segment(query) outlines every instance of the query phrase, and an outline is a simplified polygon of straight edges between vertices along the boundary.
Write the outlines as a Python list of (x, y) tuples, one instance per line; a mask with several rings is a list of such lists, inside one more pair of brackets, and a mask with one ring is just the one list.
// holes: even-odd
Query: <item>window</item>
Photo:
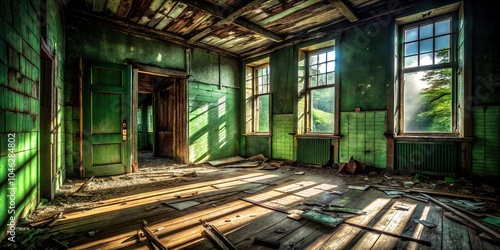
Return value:
[(155, 131), (153, 129), (153, 108), (150, 104), (148, 107), (147, 105), (147, 132), (151, 132)]
[(441, 133), (448, 134), (453, 132), (456, 127), (456, 117), (454, 107), (456, 102), (454, 85), (456, 71), (454, 51), (454, 29), (455, 21), (452, 16), (447, 15), (401, 26), (400, 32), (401, 46), (401, 59), (400, 63), (401, 71), (401, 96), (400, 100), (401, 110), (400, 127), (403, 133), (409, 134), (416, 133)]
[(270, 118), (270, 70), (268, 64), (265, 64), (254, 68), (254, 83), (253, 88), (254, 112), (253, 116), (254, 128), (253, 132), (269, 133), (270, 131), (269, 122)]
[(143, 131), (142, 116), (142, 111), (140, 107), (137, 111), (137, 128), (138, 128), (137, 130), (138, 132), (142, 132)]
[(305, 121), (306, 131), (312, 133), (334, 133), (335, 115), (335, 86), (336, 82), (335, 78), (335, 51), (333, 47), (306, 53), (306, 94), (305, 109), (306, 117)]

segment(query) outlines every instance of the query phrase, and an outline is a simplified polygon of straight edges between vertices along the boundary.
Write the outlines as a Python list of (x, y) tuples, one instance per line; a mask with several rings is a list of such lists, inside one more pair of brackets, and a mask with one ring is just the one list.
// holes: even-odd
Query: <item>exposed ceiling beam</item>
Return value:
[(72, 10), (71, 15), (77, 18), (100, 25), (103, 25), (110, 28), (122, 31), (128, 33), (141, 36), (155, 39), (170, 43), (176, 44), (185, 47), (194, 47), (198, 48), (207, 49), (221, 54), (229, 57), (238, 58), (239, 56), (233, 53), (214, 47), (206, 45), (201, 45), (192, 43), (188, 43), (185, 39), (177, 35), (168, 32), (157, 30), (156, 29), (134, 23), (130, 23), (123, 21), (104, 16), (92, 14), (83, 11), (77, 10)]
[[(218, 22), (207, 28), (203, 30), (188, 40), (189, 43), (194, 43), (199, 40), (206, 36), (212, 32), (220, 28), (234, 23), (236, 24), (235, 20), (246, 12), (256, 7), (266, 0), (255, 0), (246, 4), (240, 8), (236, 10)], [(242, 26), (243, 28), (250, 29), (251, 25), (247, 26), (248, 27)], [(185, 3), (190, 2), (195, 0), (190, 0)], [(258, 25), (253, 25), (254, 28)], [(251, 30), (257, 33), (257, 31)], [(249, 23), (251, 22), (246, 22)], [(263, 35), (265, 34), (260, 34)]]
[(359, 20), (360, 19), (356, 16), (355, 12), (349, 3), (344, 0), (329, 0), (329, 1), (333, 6), (339, 10), (341, 14), (347, 18), (350, 22), (355, 22)]
[[(284, 40), (282, 37), (258, 25), (248, 21), (241, 18), (238, 18), (233, 21), (233, 24), (245, 29), (253, 32), (269, 39), (275, 42), (280, 42)], [(186, 4), (204, 11), (220, 19), (225, 19), (225, 17), (222, 8), (204, 1), (196, 0), (179, 0)]]

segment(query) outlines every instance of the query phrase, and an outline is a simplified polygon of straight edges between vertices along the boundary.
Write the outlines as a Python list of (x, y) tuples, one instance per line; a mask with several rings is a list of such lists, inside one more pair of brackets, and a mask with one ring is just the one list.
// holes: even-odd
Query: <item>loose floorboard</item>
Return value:
[[(431, 202), (427, 203), (407, 198), (392, 198), (383, 192), (374, 188), (369, 188), (365, 191), (348, 189), (347, 181), (335, 174), (323, 174), (303, 168), (305, 175), (294, 175), (295, 171), (249, 169), (228, 172), (221, 169), (219, 173), (201, 174), (171, 186), (136, 190), (127, 195), (105, 200), (94, 201), (95, 205), (91, 210), (69, 212), (49, 230), (53, 232), (73, 233), (80, 236), (70, 239), (69, 249), (147, 249), (147, 242), (144, 237), (139, 243), (137, 235), (143, 221), (147, 221), (147, 225), (168, 249), (212, 250), (217, 248), (203, 233), (204, 229), (199, 220), (203, 220), (219, 229), (238, 249), (273, 249), (268, 247), (254, 244), (255, 237), (259, 237), (280, 243), (280, 249), (460, 249), (500, 249), (497, 245), (488, 242), (479, 237), (478, 231), (444, 217), (442, 208)], [(367, 214), (355, 215), (337, 212), (324, 212), (333, 216), (343, 216), (349, 222), (397, 234), (431, 241), (431, 247), (342, 223), (333, 229), (305, 219), (295, 220), (287, 217), (287, 212), (311, 209), (319, 210), (326, 206), (338, 206), (363, 210)], [(180, 211), (162, 203), (193, 201), (199, 204)], [(421, 219), (437, 224), (435, 228), (428, 228), (412, 220)], [(409, 210), (396, 210), (395, 205), (407, 205)], [(262, 206), (245, 201), (241, 197), (267, 206)], [(330, 193), (332, 190), (341, 191), (343, 195)], [(96, 235), (91, 237), (87, 234), (91, 231), (95, 231)]]

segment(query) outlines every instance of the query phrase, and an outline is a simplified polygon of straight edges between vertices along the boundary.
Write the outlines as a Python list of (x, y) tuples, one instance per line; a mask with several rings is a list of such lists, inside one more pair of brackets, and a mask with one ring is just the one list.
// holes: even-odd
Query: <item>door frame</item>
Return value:
[[(181, 121), (176, 125), (181, 134), (176, 137), (178, 139), (174, 147), (174, 161), (181, 163), (189, 163), (189, 147), (188, 124), (188, 99), (187, 84), (188, 76), (186, 72), (163, 68), (153, 66), (139, 63), (130, 60), (127, 62), (133, 66), (133, 79), (134, 84), (132, 97), (136, 105), (132, 105), (134, 117), (138, 112), (137, 102), (138, 98), (138, 74), (146, 74), (163, 77), (175, 78), (176, 90), (178, 90), (178, 98), (183, 100), (176, 102), (180, 105), (176, 109), (182, 113), (177, 116), (181, 118)], [(138, 156), (137, 141), (135, 137), (133, 148), (133, 155)], [(134, 131), (137, 131), (137, 117), (135, 117), (135, 123), (131, 125), (134, 127)], [(135, 157), (133, 164), (137, 164), (138, 157)], [(154, 100), (155, 90), (153, 88), (152, 96)], [(154, 101), (153, 99), (153, 112), (155, 112)], [(156, 133), (156, 128), (153, 127), (155, 135)], [(136, 132), (133, 137), (137, 136)], [(156, 138), (155, 143), (156, 145)]]
[[(56, 77), (56, 73), (57, 58), (55, 52), (52, 51), (43, 38), (41, 38), (41, 51), (40, 64), (46, 64), (44, 70), (44, 74), (49, 73), (50, 75), (45, 77), (40, 83), (38, 94), (38, 99), (40, 102), (40, 138), (38, 144), (39, 152), (38, 150), (40, 164), (39, 171), (39, 188), (41, 197), (51, 200), (55, 199), (57, 173), (57, 151), (58, 135), (59, 129), (56, 123), (57, 119), (57, 104), (58, 96), (57, 87), (55, 81)], [(48, 109), (48, 113), (42, 112), (43, 107), (47, 107), (42, 102), (42, 96), (46, 93), (50, 93), (47, 102), (49, 104)], [(42, 141), (42, 137), (49, 140), (48, 143)], [(47, 127), (49, 131), (41, 131)], [(46, 132), (49, 134), (47, 135), (41, 135)]]

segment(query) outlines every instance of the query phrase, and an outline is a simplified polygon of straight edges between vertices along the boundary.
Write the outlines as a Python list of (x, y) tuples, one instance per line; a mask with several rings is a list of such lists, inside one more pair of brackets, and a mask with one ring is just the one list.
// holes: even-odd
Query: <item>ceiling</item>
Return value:
[(384, 0), (256, 0), (252, 1), (238, 0), (182, 0), (178, 1), (170, 0), (76, 0), (69, 3), (72, 16), (100, 23), (132, 33), (143, 35), (187, 46), (206, 48), (234, 57), (245, 57), (265, 51), (278, 46), (323, 36), (334, 27), (341, 25), (348, 25), (374, 18), (373, 9), (387, 10), (388, 1)]

